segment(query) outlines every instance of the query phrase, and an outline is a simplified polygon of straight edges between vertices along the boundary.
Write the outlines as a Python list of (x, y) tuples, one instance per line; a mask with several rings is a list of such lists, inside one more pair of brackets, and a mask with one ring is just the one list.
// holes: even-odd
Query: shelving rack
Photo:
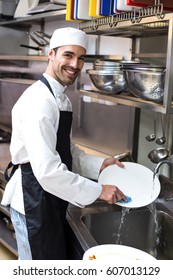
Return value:
[[(163, 104), (158, 104), (140, 99), (130, 95), (122, 94), (111, 96), (92, 91), (80, 90), (78, 91), (80, 95), (85, 95), (93, 97), (97, 99), (103, 99), (119, 104), (141, 108), (164, 113), (165, 114), (169, 114), (173, 113), (173, 104), (172, 100), (173, 86), (173, 13), (164, 13), (162, 4), (159, 4), (152, 7), (138, 9), (132, 12), (124, 13), (107, 17), (94, 19), (90, 21), (86, 21), (79, 23), (79, 28), (90, 35), (122, 37), (131, 38), (134, 43), (132, 58), (140, 58), (157, 57), (164, 58), (166, 62), (165, 65), (166, 69)], [(6, 21), (0, 21), (0, 26), (6, 28), (11, 28), (19, 30), (27, 30), (34, 24), (38, 24), (43, 28), (45, 21), (54, 20), (65, 20), (66, 10), (58, 10), (58, 11), (42, 13), (23, 17)], [(136, 43), (139, 39), (151, 36), (167, 36), (167, 49), (166, 53), (139, 53)], [(17, 255), (16, 242), (12, 232), (7, 229), (4, 223), (0, 220), (0, 225), (1, 229), (0, 242), (4, 244), (12, 252)], [(0, 55), (0, 61), (12, 61), (16, 60), (29, 61), (47, 61), (47, 57), (43, 56), (20, 56)], [(8, 210), (0, 205), (0, 212), (6, 216), (10, 217)], [(5, 187), (5, 183), (2, 178), (2, 173), (0, 173), (0, 182), (3, 182), (1, 188)], [(90, 58), (92, 62), (97, 57), (97, 56)], [(14, 82), (14, 80), (6, 79), (9, 82)], [(19, 78), (18, 83), (24, 83)], [(29, 85), (33, 81), (28, 81)], [(4, 77), (1, 81), (5, 81)]]
[[(153, 58), (151, 57), (165, 58), (165, 65), (166, 69), (164, 89), (164, 99), (162, 104), (158, 104), (154, 102), (146, 101), (142, 99), (129, 95), (129, 96), (122, 94), (112, 96), (104, 95), (87, 91), (80, 90), (81, 94), (91, 96), (97, 98), (103, 98), (114, 102), (118, 104), (122, 104), (135, 107), (147, 109), (160, 112), (166, 114), (173, 113), (173, 104), (172, 100), (173, 88), (173, 13), (163, 13), (163, 4), (159, 4), (152, 7), (134, 10), (133, 12), (129, 12), (106, 17), (102, 18), (94, 19), (90, 21), (79, 23), (79, 28), (84, 31), (88, 34), (102, 36), (100, 35), (109, 36), (131, 38), (133, 47), (134, 53), (132, 53), (132, 59), (137, 58)], [(167, 36), (167, 49), (166, 53), (140, 53), (136, 45), (135, 44), (142, 38), (152, 37), (153, 36)]]
[[(136, 51), (132, 55), (132, 59), (137, 58), (141, 59), (144, 58), (164, 58), (166, 62), (165, 64), (166, 70), (164, 90), (164, 99), (162, 104), (158, 104), (154, 102), (147, 101), (130, 95), (122, 94), (112, 96), (100, 94), (91, 91), (79, 90), (79, 94), (91, 96), (95, 98), (108, 100), (116, 103), (160, 112), (166, 114), (173, 113), (173, 104), (172, 100), (173, 86), (173, 48), (172, 44), (173, 40), (173, 13), (164, 13), (162, 4), (158, 4), (154, 6), (135, 10), (131, 12), (123, 13), (101, 18), (95, 18), (90, 21), (84, 21), (79, 24), (79, 28), (88, 34), (102, 36), (100, 35), (131, 38), (134, 44), (140, 39), (142, 38), (154, 36), (167, 36), (167, 53), (139, 53), (136, 46), (132, 48)], [(28, 28), (35, 23), (43, 25), (45, 20), (65, 19), (66, 10), (58, 10), (58, 11), (42, 13), (28, 16), (7, 21), (1, 21), (0, 26), (8, 27), (17, 29)], [(32, 60), (45, 61), (48, 59), (43, 56), (27, 56), (23, 57), (17, 56), (0, 56), (0, 60)]]

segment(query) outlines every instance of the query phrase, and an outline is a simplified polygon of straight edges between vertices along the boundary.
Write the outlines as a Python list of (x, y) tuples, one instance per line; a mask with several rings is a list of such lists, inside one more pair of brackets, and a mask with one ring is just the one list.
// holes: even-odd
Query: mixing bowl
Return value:
[(123, 69), (126, 82), (128, 90), (135, 96), (147, 100), (157, 102), (159, 103), (163, 101), (164, 92), (165, 72), (165, 68), (163, 67), (155, 67), (149, 66), (147, 67), (134, 67)]
[(102, 70), (106, 70), (108, 68), (115, 68), (120, 69), (121, 64), (120, 61), (110, 60), (104, 60), (96, 59), (93, 64), (93, 68), (96, 69), (97, 69), (97, 66), (100, 70), (102, 67)]
[(125, 80), (123, 71), (117, 70), (101, 70), (89, 69), (85, 71), (89, 74), (89, 75), (92, 82), (97, 89), (104, 93), (105, 92), (113, 94), (115, 94), (119, 93), (123, 91), (125, 87)]

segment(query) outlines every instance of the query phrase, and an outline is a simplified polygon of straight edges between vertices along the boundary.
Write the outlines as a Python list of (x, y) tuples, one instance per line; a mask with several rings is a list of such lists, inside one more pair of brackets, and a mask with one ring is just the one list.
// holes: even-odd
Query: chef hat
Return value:
[(53, 49), (61, 46), (70, 45), (77, 45), (87, 49), (87, 38), (86, 33), (78, 29), (70, 27), (66, 27), (64, 28), (56, 29), (53, 34), (50, 41), (50, 49)]

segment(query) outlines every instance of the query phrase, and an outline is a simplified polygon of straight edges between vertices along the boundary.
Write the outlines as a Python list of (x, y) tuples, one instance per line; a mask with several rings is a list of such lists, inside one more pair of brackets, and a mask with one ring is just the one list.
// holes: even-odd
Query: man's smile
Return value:
[(77, 69), (68, 68), (64, 68), (64, 69), (68, 75), (69, 74), (71, 76), (76, 76), (78, 74), (79, 70)]

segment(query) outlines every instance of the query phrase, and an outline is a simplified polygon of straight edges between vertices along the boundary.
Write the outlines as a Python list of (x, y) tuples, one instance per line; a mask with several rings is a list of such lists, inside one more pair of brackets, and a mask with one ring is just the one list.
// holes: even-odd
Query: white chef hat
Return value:
[(53, 49), (61, 46), (70, 45), (77, 45), (87, 49), (87, 37), (86, 33), (78, 29), (70, 27), (66, 27), (64, 28), (56, 29), (53, 34), (50, 41), (50, 49)]

